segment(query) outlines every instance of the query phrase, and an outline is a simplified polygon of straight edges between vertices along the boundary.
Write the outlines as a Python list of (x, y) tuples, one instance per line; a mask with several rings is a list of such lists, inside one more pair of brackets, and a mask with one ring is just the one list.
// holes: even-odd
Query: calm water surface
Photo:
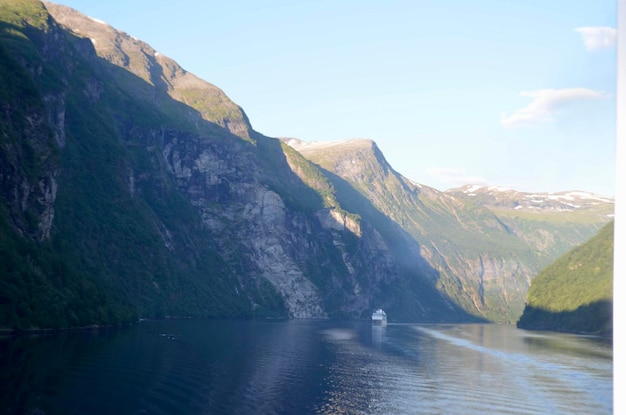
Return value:
[(612, 414), (612, 344), (587, 337), (520, 330), (504, 325), (393, 325), (373, 328), (369, 322), (287, 321), (271, 322), (225, 320), (171, 320), (167, 321), (147, 321), (130, 328), (100, 332), (0, 338), (0, 410), (8, 414), (300, 414)]

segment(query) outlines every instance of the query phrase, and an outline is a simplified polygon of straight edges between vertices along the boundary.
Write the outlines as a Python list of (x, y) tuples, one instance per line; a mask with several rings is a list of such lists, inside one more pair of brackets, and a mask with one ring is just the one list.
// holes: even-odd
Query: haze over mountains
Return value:
[(64, 327), (132, 321), (140, 317), (186, 316), (221, 317), (367, 318), (373, 308), (384, 307), (392, 321), (517, 321), (531, 280), (540, 270), (568, 250), (594, 236), (613, 216), (613, 200), (579, 191), (550, 194), (531, 194), (496, 188), (469, 186), (442, 192), (407, 179), (395, 171), (372, 140), (313, 143), (267, 137), (253, 129), (245, 113), (217, 87), (194, 76), (141, 41), (67, 7), (37, 0), (3, 0), (0, 4), (1, 104), (0, 171), (0, 328)]

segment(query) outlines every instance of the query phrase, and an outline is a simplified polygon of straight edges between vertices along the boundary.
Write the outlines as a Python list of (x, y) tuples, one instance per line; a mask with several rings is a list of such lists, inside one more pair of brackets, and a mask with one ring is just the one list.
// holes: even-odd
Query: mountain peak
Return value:
[[(69, 7), (45, 1), (45, 6), (54, 19), (73, 35), (90, 40), (95, 51), (100, 58), (125, 71), (110, 71), (118, 81), (132, 95), (151, 103), (158, 102), (161, 107), (172, 109), (172, 105), (166, 102), (173, 99), (185, 105), (185, 109), (178, 109), (178, 117), (197, 126), (204, 120), (217, 125), (242, 138), (250, 139), (252, 128), (243, 109), (230, 100), (221, 89), (185, 70), (176, 61), (159, 53), (146, 43), (97, 19), (85, 15)], [(198, 112), (189, 111), (190, 107)]]
[(456, 192), (460, 191), (466, 194), (472, 194), (476, 192), (484, 193), (485, 192), (512, 192), (510, 191), (517, 192), (510, 188), (501, 186), (489, 185), (471, 185), (471, 184), (448, 190), (450, 192)]
[(358, 138), (345, 140), (325, 141), (318, 141), (308, 142), (295, 138), (282, 138), (280, 139), (296, 150), (302, 153), (305, 152), (326, 151), (333, 148), (350, 149), (354, 150), (361, 149), (371, 149), (377, 146), (374, 141), (370, 139), (364, 139)]

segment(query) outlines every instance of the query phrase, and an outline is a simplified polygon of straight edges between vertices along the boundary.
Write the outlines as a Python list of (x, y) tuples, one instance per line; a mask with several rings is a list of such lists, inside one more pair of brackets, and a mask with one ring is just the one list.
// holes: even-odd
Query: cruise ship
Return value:
[(381, 309), (380, 308), (373, 312), (372, 317), (372, 323), (375, 324), (379, 324), (386, 325), (387, 323), (387, 316), (385, 312)]

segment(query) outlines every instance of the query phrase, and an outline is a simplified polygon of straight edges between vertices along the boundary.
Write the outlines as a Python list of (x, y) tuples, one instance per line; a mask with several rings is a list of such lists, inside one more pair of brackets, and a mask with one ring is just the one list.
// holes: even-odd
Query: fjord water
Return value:
[(543, 332), (522, 331), (507, 325), (433, 325), (391, 324), (386, 327), (373, 326), (369, 322), (304, 321), (173, 320), (143, 322), (128, 328), (95, 332), (82, 332), (0, 338), (0, 408), (6, 413), (49, 414), (297, 414), (612, 414), (612, 344), (589, 337)]

